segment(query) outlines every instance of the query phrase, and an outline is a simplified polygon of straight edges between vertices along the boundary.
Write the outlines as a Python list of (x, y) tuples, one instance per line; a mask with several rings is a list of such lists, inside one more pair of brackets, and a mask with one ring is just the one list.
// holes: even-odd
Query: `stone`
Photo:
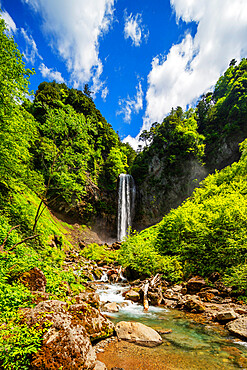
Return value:
[(168, 299), (164, 299), (163, 302), (164, 305), (169, 308), (175, 308), (177, 305), (177, 301), (175, 300)]
[(46, 370), (63, 368), (63, 370), (92, 369), (94, 368), (96, 360), (96, 354), (91, 344), (89, 336), (84, 327), (79, 321), (74, 319), (72, 315), (67, 311), (67, 303), (55, 300), (40, 302), (36, 307), (22, 310), (26, 321), (29, 326), (37, 325), (42, 329), (48, 329), (43, 336), (43, 340), (41, 348), (38, 352), (33, 355), (31, 366), (31, 370)]
[(93, 370), (107, 370), (107, 368), (105, 364), (98, 360), (97, 359), (95, 366)]
[(216, 315), (215, 319), (218, 321), (227, 321), (236, 319), (238, 316), (238, 314), (233, 311), (235, 310), (230, 309), (229, 310), (221, 311)]
[(205, 311), (205, 308), (201, 301), (196, 297), (192, 296), (187, 300), (185, 301), (183, 307), (184, 309), (194, 313), (201, 313)]
[(231, 321), (230, 322), (226, 324), (226, 328), (232, 333), (244, 339), (247, 339), (247, 316), (243, 316), (245, 317), (240, 317), (235, 320)]
[(148, 290), (148, 299), (151, 305), (157, 306), (155, 305), (160, 305), (163, 299), (162, 290), (162, 289), (161, 285), (154, 287), (150, 287)]
[(46, 279), (44, 274), (39, 268), (35, 267), (28, 271), (23, 273), (19, 278), (20, 282), (27, 287), (32, 291), (36, 291), (45, 292), (46, 284)]
[(115, 283), (113, 282), (117, 282), (118, 276), (118, 274), (111, 274), (109, 277), (109, 281)]
[(216, 289), (219, 290), (220, 294), (222, 297), (226, 297), (230, 295), (232, 291), (232, 288), (230, 287), (228, 287), (221, 282), (220, 281), (216, 281), (214, 285), (215, 285)]
[(197, 276), (192, 278), (187, 282), (186, 289), (187, 287), (187, 293), (190, 294), (198, 293), (200, 290), (206, 286), (206, 283), (204, 279), (200, 277)]
[(181, 292), (183, 288), (183, 286), (181, 285), (174, 285), (172, 288), (173, 291), (178, 293), (182, 293)]
[(221, 277), (221, 276), (218, 272), (214, 272), (210, 274), (209, 279), (211, 282), (215, 282), (219, 280)]
[(102, 307), (104, 311), (114, 313), (114, 312), (118, 312), (119, 310), (119, 308), (116, 302), (112, 302), (104, 304), (104, 306)]
[(215, 295), (209, 291), (201, 291), (203, 292), (199, 292), (198, 295), (201, 298), (205, 301), (207, 302), (211, 302), (213, 298), (214, 300), (215, 296)]
[(113, 335), (114, 329), (114, 324), (107, 318), (97, 309), (91, 306), (84, 302), (84, 303), (71, 305), (67, 311), (72, 314), (72, 316), (78, 320), (80, 324), (84, 326), (87, 332), (90, 337), (91, 341), (95, 341), (97, 340), (106, 338)]
[(141, 323), (137, 322), (125, 322), (124, 321), (117, 323), (117, 324), (115, 329), (117, 334), (118, 339), (127, 341), (132, 342), (136, 344), (148, 347), (153, 347), (162, 344), (162, 339), (160, 335), (153, 329)]
[(237, 307), (233, 310), (235, 310), (235, 312), (241, 315), (247, 315), (247, 309), (241, 307)]
[(178, 300), (182, 298), (182, 294), (178, 292), (174, 291), (172, 290), (174, 289), (168, 289), (163, 293), (163, 297), (166, 299)]
[(125, 295), (125, 299), (132, 300), (130, 301), (136, 302), (140, 301), (140, 294), (134, 290), (132, 289), (128, 291)]
[(93, 292), (89, 292), (85, 291), (78, 294), (78, 295), (74, 297), (76, 301), (77, 305), (78, 304), (85, 302), (96, 308), (99, 308), (100, 306), (100, 298), (98, 294), (98, 293)]

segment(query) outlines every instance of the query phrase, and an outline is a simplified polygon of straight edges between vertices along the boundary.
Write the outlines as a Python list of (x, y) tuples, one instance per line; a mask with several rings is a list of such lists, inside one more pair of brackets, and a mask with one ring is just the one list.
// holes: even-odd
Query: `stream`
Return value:
[(137, 321), (149, 326), (158, 331), (167, 331), (171, 330), (171, 333), (161, 335), (163, 339), (163, 344), (157, 347), (151, 348), (143, 347), (124, 341), (116, 341), (111, 343), (106, 347), (104, 352), (98, 354), (99, 360), (105, 363), (108, 369), (115, 367), (126, 370), (154, 370), (171, 369), (169, 370), (182, 369), (212, 370), (219, 369), (247, 369), (247, 343), (231, 336), (223, 327), (217, 324), (201, 324), (196, 321), (197, 315), (188, 315), (181, 311), (159, 307), (150, 306), (148, 312), (144, 312), (143, 308), (140, 304), (125, 300), (122, 293), (128, 289), (128, 285), (124, 284), (110, 284), (106, 282), (101, 282), (98, 286), (98, 293), (102, 302), (116, 302), (120, 307), (118, 313), (104, 313), (115, 323), (122, 321)]

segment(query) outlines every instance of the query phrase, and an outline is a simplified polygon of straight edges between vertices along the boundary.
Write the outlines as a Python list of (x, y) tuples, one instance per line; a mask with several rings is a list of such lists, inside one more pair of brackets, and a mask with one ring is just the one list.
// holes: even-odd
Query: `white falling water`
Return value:
[(134, 208), (135, 196), (136, 191), (134, 181), (132, 176), (128, 174), (120, 174), (119, 180), (118, 203), (118, 225), (117, 236), (119, 241), (122, 241), (127, 234), (129, 229), (132, 225), (131, 223), (133, 215)]

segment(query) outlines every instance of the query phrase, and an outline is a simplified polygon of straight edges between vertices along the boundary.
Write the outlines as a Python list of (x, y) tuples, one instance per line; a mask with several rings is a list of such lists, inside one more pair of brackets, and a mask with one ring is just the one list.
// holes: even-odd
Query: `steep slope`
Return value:
[(186, 201), (179, 207), (170, 211), (159, 224), (146, 229), (130, 238), (122, 244), (121, 251), (122, 262), (133, 274), (148, 275), (162, 272), (167, 280), (177, 281), (183, 277), (197, 274), (207, 277), (216, 272), (226, 281), (234, 285), (236, 290), (244, 295), (247, 294), (246, 274), (247, 268), (246, 262), (247, 242), (247, 139), (241, 145), (242, 156), (239, 161), (214, 174), (208, 175), (200, 185)]
[(201, 97), (195, 110), (190, 109), (184, 113), (180, 107), (172, 110), (170, 114), (161, 124), (155, 122), (149, 132), (142, 133), (141, 139), (150, 143), (136, 158), (131, 171), (139, 188), (135, 225), (136, 229), (142, 229), (159, 221), (170, 209), (175, 208), (191, 194), (193, 190), (204, 177), (216, 169), (221, 169), (240, 158), (239, 145), (247, 136), (247, 60), (243, 59), (237, 66), (234, 59), (225, 73), (218, 81), (213, 91)]

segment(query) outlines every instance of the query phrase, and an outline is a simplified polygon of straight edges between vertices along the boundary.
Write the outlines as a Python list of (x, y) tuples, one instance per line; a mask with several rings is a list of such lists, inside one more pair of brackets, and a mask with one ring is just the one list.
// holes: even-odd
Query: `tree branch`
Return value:
[(27, 241), (28, 240), (34, 239), (35, 238), (39, 236), (39, 234), (35, 234), (37, 235), (32, 235), (34, 236), (27, 237), (21, 241), (17, 243), (9, 249), (6, 251), (8, 252), (14, 249), (16, 246), (21, 244)]
[(20, 227), (20, 225), (15, 225), (17, 226), (12, 227), (7, 234), (1, 246), (0, 247), (0, 252), (3, 252), (4, 246), (7, 240), (10, 233), (15, 229)]

